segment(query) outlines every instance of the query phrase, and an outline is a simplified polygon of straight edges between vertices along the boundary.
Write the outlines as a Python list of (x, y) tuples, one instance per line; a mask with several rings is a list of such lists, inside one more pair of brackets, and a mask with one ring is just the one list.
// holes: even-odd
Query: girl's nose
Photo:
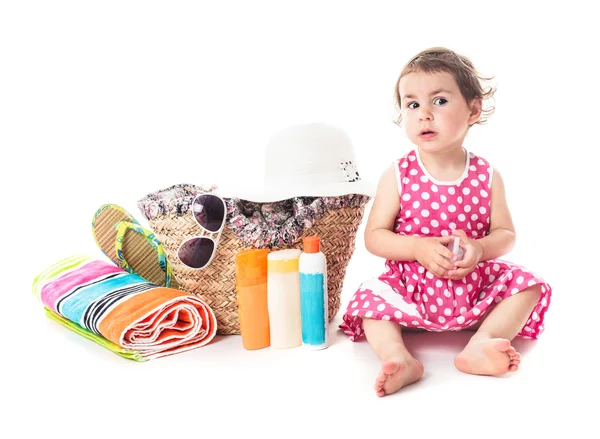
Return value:
[(421, 106), (419, 109), (419, 119), (420, 121), (431, 120), (433, 119), (433, 116), (429, 108), (424, 106)]

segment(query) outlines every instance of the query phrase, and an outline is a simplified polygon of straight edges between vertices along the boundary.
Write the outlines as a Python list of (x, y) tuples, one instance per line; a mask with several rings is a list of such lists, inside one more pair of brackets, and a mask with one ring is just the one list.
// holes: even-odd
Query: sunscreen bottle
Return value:
[(299, 258), (301, 315), (302, 329), (302, 342), (304, 346), (316, 350), (325, 349), (328, 345), (328, 304), (327, 281), (327, 267), (326, 258), (320, 247), (320, 239), (317, 235), (303, 238), (303, 251)]

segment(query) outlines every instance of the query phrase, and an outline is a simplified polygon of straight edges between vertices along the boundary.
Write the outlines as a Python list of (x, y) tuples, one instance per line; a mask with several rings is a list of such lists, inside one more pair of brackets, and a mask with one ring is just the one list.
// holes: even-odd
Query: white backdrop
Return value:
[[(9, 343), (1, 357), (12, 373), (3, 378), (3, 400), (20, 402), (13, 418), (26, 422), (23, 392), (35, 399), (42, 389), (26, 387), (31, 373), (53, 359), (37, 357), (41, 309), (30, 293), (33, 277), (53, 262), (75, 253), (98, 253), (90, 230), (94, 210), (106, 203), (120, 204), (146, 225), (135, 203), (146, 194), (179, 183), (233, 185), (261, 179), (263, 149), (272, 133), (291, 124), (316, 121), (332, 123), (347, 130), (355, 146), (360, 174), (376, 182), (388, 163), (412, 148), (394, 122), (393, 85), (404, 63), (419, 50), (442, 45), (469, 56), (482, 74), (496, 77), (496, 111), (487, 126), (472, 128), (464, 146), (487, 158), (502, 173), (519, 239), (509, 258), (541, 273), (555, 287), (553, 324), (556, 338), (575, 333), (583, 356), (599, 291), (597, 278), (598, 215), (590, 213), (597, 208), (598, 109), (597, 28), (593, 14), (575, 0), (558, 7), (526, 2), (496, 4), (449, 2), (436, 5), (431, 2), (232, 2), (18, 1), (0, 5), (0, 149), (2, 157), (2, 265), (5, 273), (3, 333)], [(346, 298), (361, 279), (378, 273), (380, 262), (364, 250), (360, 235), (344, 289)], [(42, 342), (51, 344), (55, 334)]]

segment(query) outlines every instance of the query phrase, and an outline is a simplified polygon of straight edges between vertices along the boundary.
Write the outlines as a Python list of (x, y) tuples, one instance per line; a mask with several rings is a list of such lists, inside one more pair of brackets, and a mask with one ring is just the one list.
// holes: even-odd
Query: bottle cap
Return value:
[(302, 252), (299, 249), (291, 248), (288, 249), (273, 251), (268, 254), (268, 266), (267, 270), (269, 274), (297, 272), (299, 268), (299, 258)]
[(263, 284), (267, 282), (267, 261), (269, 250), (265, 249), (248, 249), (240, 251), (236, 255), (236, 284), (240, 287), (245, 287)]
[(306, 237), (302, 238), (303, 242), (303, 248), (305, 253), (318, 253), (320, 250), (320, 238), (317, 236), (308, 236), (310, 237)]

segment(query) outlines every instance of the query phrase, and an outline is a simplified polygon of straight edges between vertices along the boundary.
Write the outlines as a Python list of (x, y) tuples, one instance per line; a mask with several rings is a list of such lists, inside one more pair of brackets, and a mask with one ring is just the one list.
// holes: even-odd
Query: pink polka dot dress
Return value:
[[(544, 316), (550, 303), (551, 288), (543, 279), (519, 265), (498, 259), (479, 262), (474, 271), (461, 280), (455, 281), (436, 277), (416, 261), (385, 261), (385, 273), (378, 277), (363, 282), (348, 304), (340, 327), (354, 342), (363, 335), (362, 317), (393, 321), (405, 327), (424, 329), (430, 331), (459, 331), (477, 323), (496, 304), (504, 299), (536, 284), (541, 285), (542, 296), (518, 335), (529, 338), (538, 338), (543, 331)], [(395, 222), (394, 231), (401, 235), (431, 237), (450, 236), (453, 229), (460, 229), (473, 239), (480, 239), (488, 234), (490, 222), (490, 192), (493, 170), (487, 161), (471, 153), (467, 153), (467, 162), (462, 176), (456, 182), (439, 182), (429, 175), (422, 163), (417, 150), (413, 150), (395, 163), (401, 207)]]

